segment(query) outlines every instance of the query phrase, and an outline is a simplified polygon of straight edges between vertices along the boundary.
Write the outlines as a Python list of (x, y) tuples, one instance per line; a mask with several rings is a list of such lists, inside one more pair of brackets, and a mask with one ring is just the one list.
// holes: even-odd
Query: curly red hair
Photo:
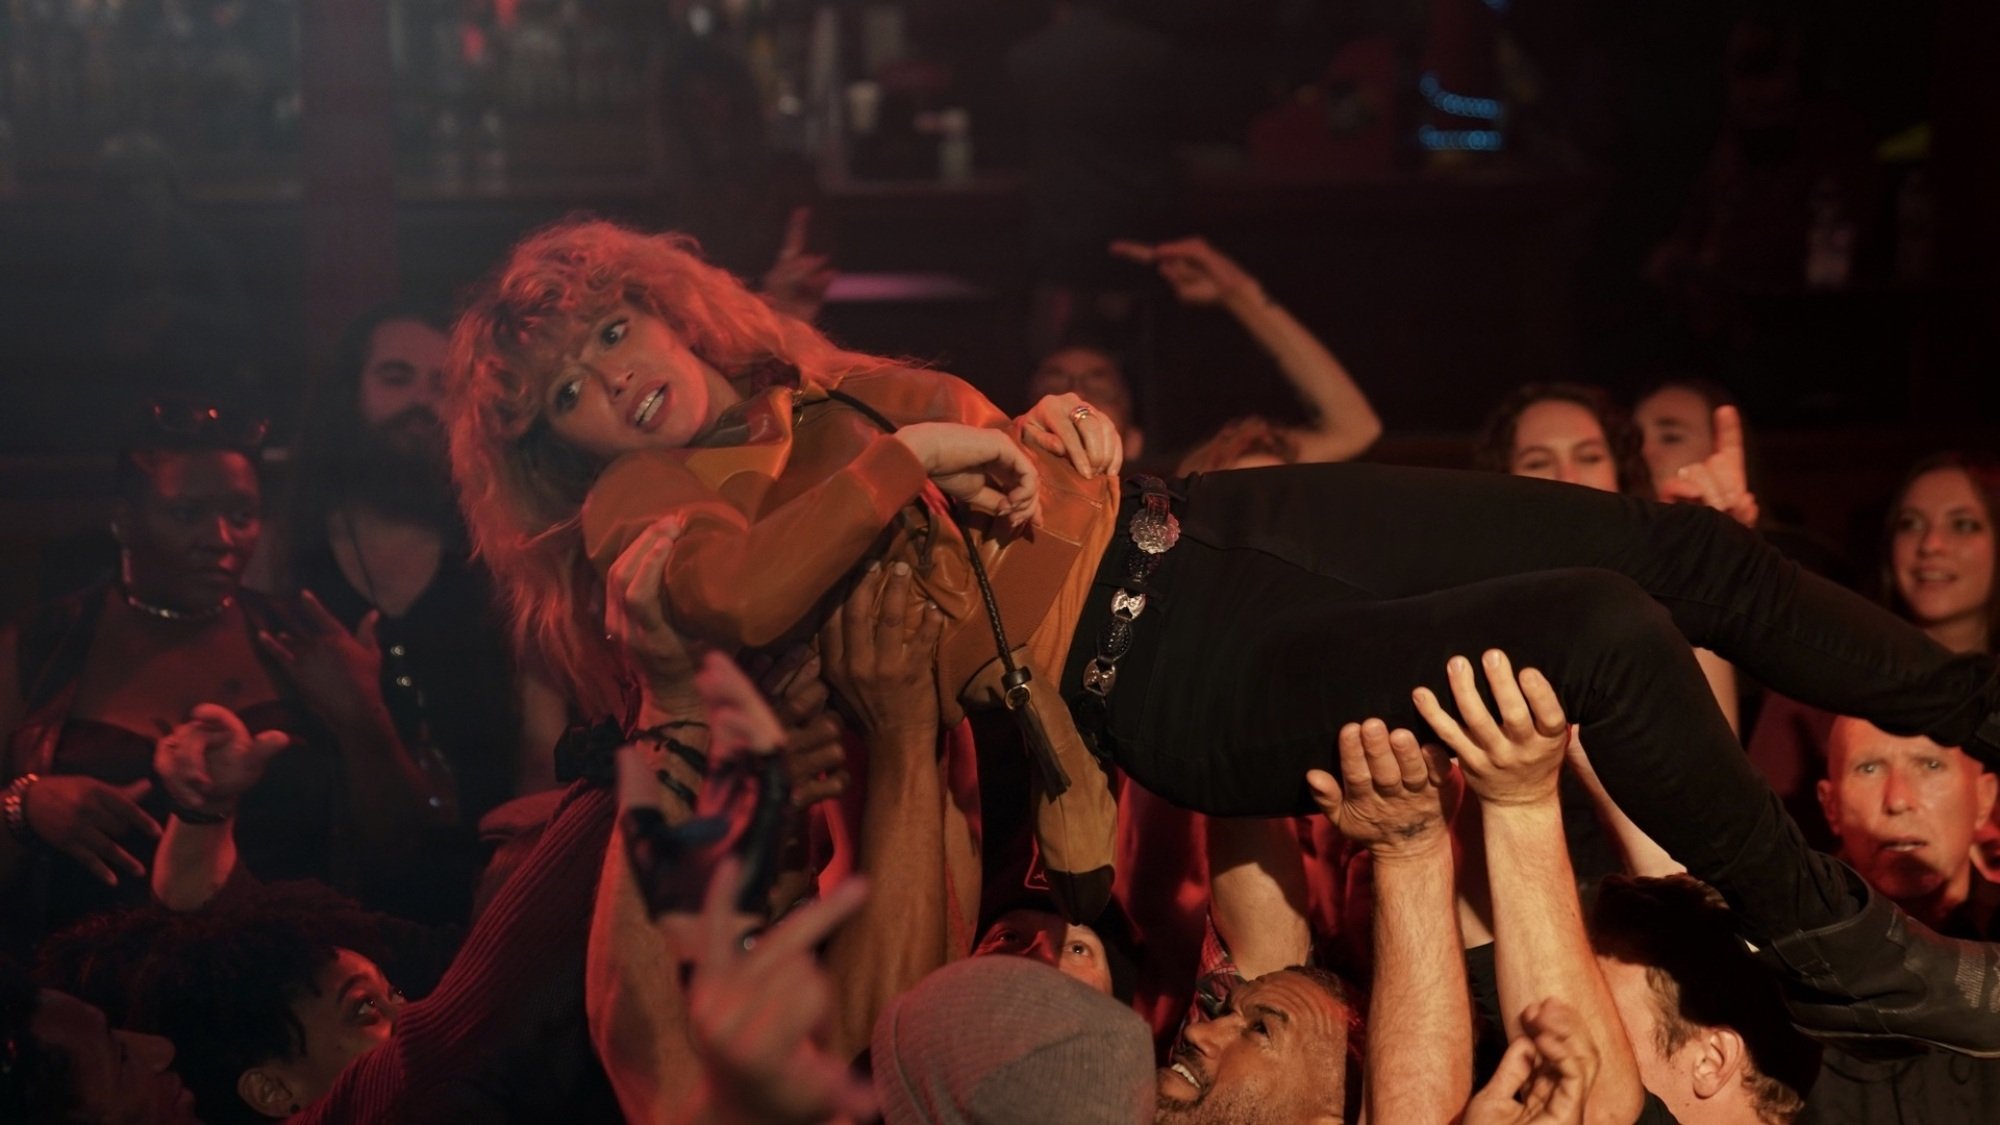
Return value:
[(624, 709), (621, 656), (604, 638), (600, 621), (602, 585), (583, 553), (578, 516), (601, 464), (559, 440), (544, 418), (548, 389), (567, 357), (578, 351), (588, 324), (623, 304), (660, 318), (702, 359), (734, 381), (749, 382), (780, 364), (797, 370), (801, 380), (832, 387), (848, 374), (890, 362), (839, 348), (808, 324), (777, 312), (731, 274), (704, 261), (694, 240), (675, 233), (646, 233), (602, 220), (568, 219), (528, 235), (472, 294), (453, 328), (446, 368), (446, 414), (453, 470), (475, 551), (492, 570), (510, 615), (517, 652), (536, 662), (590, 714), (619, 713)]

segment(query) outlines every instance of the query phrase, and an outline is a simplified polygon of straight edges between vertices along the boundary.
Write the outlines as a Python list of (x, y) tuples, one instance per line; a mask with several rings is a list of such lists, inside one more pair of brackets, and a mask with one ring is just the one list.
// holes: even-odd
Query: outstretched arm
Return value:
[(1379, 438), (1383, 427), (1372, 406), (1344, 366), (1311, 331), (1267, 295), (1256, 279), (1201, 238), (1189, 238), (1156, 245), (1128, 242), (1113, 243), (1111, 252), (1137, 262), (1156, 265), (1182, 301), (1192, 304), (1218, 304), (1230, 312), (1272, 358), (1315, 415), (1311, 428), (1293, 431), (1301, 462), (1343, 461), (1359, 455)]
[(1303, 858), (1292, 820), (1285, 818), (1214, 818), (1207, 818), (1204, 827), (1210, 877), (1210, 914), (1217, 934), (1245, 980), (1307, 962), (1312, 952), (1312, 937), (1306, 916), (1307, 896)]
[(1392, 732), (1378, 719), (1346, 725), (1339, 734), (1340, 783), (1325, 771), (1311, 770), (1306, 778), (1322, 810), (1347, 839), (1371, 851), (1376, 896), (1374, 920), (1375, 974), (1370, 1004), (1365, 1099), (1368, 1120), (1376, 1125), (1450, 1121), (1471, 1094), (1472, 1016), (1454, 911), (1453, 859), (1441, 793), (1449, 767), (1442, 754), (1426, 750), (1407, 729)]
[(830, 944), (825, 957), (838, 992), (827, 1047), (836, 1058), (852, 1058), (867, 1047), (878, 1012), (892, 999), (950, 958), (950, 904), (945, 867), (945, 791), (938, 758), (940, 721), (932, 670), (943, 623), (942, 613), (916, 596), (908, 563), (867, 570), (820, 634), (821, 660), (850, 721), (865, 736), (868, 753), (857, 867), (876, 890)]
[(1570, 727), (1547, 679), (1533, 668), (1516, 675), (1504, 653), (1490, 649), (1481, 660), (1500, 715), (1496, 718), (1480, 697), (1471, 661), (1455, 656), (1446, 668), (1458, 714), (1455, 719), (1427, 687), (1413, 693), (1420, 714), (1457, 754), (1468, 786), (1479, 799), (1483, 819), (1500, 999), (1510, 1037), (1523, 1032), (1518, 1015), (1529, 1003), (1554, 998), (1576, 1010), (1584, 1030), (1602, 1049), (1602, 1070), (1591, 1093), (1587, 1121), (1626, 1125), (1637, 1117), (1645, 1098), (1634, 1057), (1586, 933), (1563, 832), (1557, 786)]
[(251, 735), (236, 713), (214, 703), (195, 706), (189, 719), (155, 744), (154, 770), (176, 806), (197, 818), (190, 821), (179, 812), (170, 817), (155, 853), (151, 884), (156, 899), (173, 911), (193, 911), (212, 899), (237, 873), (237, 851), (233, 834), (236, 810), (241, 798), (262, 776), (270, 758), (288, 745), (288, 736), (274, 731)]

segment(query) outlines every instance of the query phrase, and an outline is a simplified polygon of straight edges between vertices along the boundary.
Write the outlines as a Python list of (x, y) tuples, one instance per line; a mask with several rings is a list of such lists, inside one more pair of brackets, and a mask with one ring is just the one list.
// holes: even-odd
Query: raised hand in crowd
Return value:
[(837, 274), (828, 255), (811, 253), (806, 249), (812, 213), (811, 206), (799, 205), (790, 212), (784, 236), (775, 261), (762, 277), (760, 291), (766, 303), (778, 312), (809, 322), (815, 319)]
[(1260, 282), (1234, 261), (1197, 236), (1157, 244), (1123, 241), (1111, 243), (1111, 254), (1155, 268), (1183, 303), (1216, 306), (1226, 309), (1273, 360), (1316, 417), (1309, 427), (1286, 430), (1299, 462), (1342, 461), (1359, 455), (1381, 435), (1383, 426), (1376, 412), (1349, 372), (1317, 336), (1266, 294)]
[(1078, 473), (1088, 478), (1104, 475), (1116, 476), (1123, 466), (1123, 438), (1112, 418), (1094, 408), (1079, 395), (1070, 392), (1044, 396), (1016, 420), (1017, 435), (1023, 440), (1033, 442), (1051, 454), (1066, 457)]
[(144, 878), (147, 866), (117, 843), (120, 838), (134, 832), (156, 839), (163, 829), (138, 803), (151, 789), (151, 781), (145, 778), (119, 787), (82, 775), (58, 774), (39, 777), (22, 796), (22, 814), (28, 830), (47, 847), (72, 859), (105, 884), (115, 886), (123, 876)]
[(934, 671), (944, 614), (918, 596), (909, 564), (900, 562), (863, 570), (842, 606), (829, 617), (820, 634), (821, 656), (842, 708), (864, 737), (868, 755), (864, 798), (853, 866), (877, 888), (869, 903), (828, 947), (827, 960), (841, 994), (828, 1044), (845, 1058), (867, 1047), (877, 1015), (890, 1000), (962, 950), (950, 949), (952, 892), (978, 900), (977, 865), (959, 875), (969, 886), (952, 887), (946, 873), (948, 855), (974, 854), (974, 843), (947, 835), (964, 824), (947, 815), (948, 796), (938, 758), (940, 722)]
[(870, 1118), (876, 1103), (869, 1085), (851, 1074), (843, 1059), (828, 1053), (818, 1040), (834, 1011), (835, 984), (816, 959), (813, 950), (858, 909), (868, 894), (865, 883), (852, 878), (752, 939), (747, 936), (754, 920), (736, 912), (735, 901), (742, 874), (737, 862), (727, 859), (715, 870), (701, 915), (672, 921), (667, 928), (676, 958), (687, 965), (687, 1037), (702, 1068), (702, 1080), (679, 1121), (778, 1125)]
[(215, 704), (201, 704), (192, 709), (190, 718), (156, 743), (153, 768), (177, 808), (155, 852), (151, 881), (155, 899), (175, 911), (193, 911), (208, 901), (235, 875), (238, 859), (232, 823), (241, 798), (260, 781), (270, 760), (291, 742), (284, 732), (268, 731), (252, 735), (235, 712)]
[(1576, 1012), (1560, 1000), (1550, 999), (1525, 1009), (1520, 1016), (1521, 1034), (1513, 1039), (1490, 1081), (1466, 1104), (1462, 1125), (1580, 1125), (1585, 1119), (1585, 1107), (1600, 1068), (1599, 1051)]
[(380, 691), (382, 656), (376, 634), (379, 612), (371, 609), (351, 635), (309, 590), (299, 596), (300, 612), (281, 633), (259, 630), (258, 643), (330, 729), (340, 750), (347, 798), (346, 806), (369, 871), (400, 871), (420, 831), (436, 822), (441, 811), (455, 808), (455, 795), (440, 791), (405, 748)]
[(1516, 1015), (1535, 1002), (1554, 998), (1571, 1008), (1597, 1050), (1598, 1075), (1589, 1088), (1585, 1118), (1597, 1125), (1626, 1125), (1637, 1117), (1645, 1098), (1637, 1061), (1586, 932), (1564, 832), (1557, 786), (1570, 736), (1567, 718), (1546, 677), (1531, 667), (1517, 673), (1503, 651), (1489, 650), (1480, 658), (1498, 718), (1480, 696), (1471, 662), (1459, 655), (1448, 661), (1447, 675), (1458, 716), (1454, 717), (1427, 687), (1412, 692), (1419, 712), (1457, 756), (1469, 789), (1477, 796), (1487, 870), (1496, 971), (1501, 1007), (1510, 1036), (1525, 1031)]
[(1369, 1036), (1364, 1093), (1368, 1119), (1380, 1125), (1450, 1120), (1471, 1093), (1472, 1016), (1454, 904), (1455, 880), (1445, 795), (1450, 766), (1441, 750), (1421, 745), (1408, 729), (1390, 730), (1380, 719), (1344, 725), (1338, 735), (1339, 783), (1325, 770), (1309, 770), (1306, 779), (1320, 808), (1347, 840), (1368, 848), (1373, 862), (1375, 971), (1368, 1016)]
[(1664, 501), (1702, 503), (1726, 514), (1745, 526), (1755, 527), (1760, 513), (1757, 497), (1748, 487), (1745, 461), (1743, 429), (1740, 412), (1732, 405), (1719, 405), (1713, 413), (1714, 451), (1706, 459), (1679, 467), (1673, 476), (1658, 484), (1659, 498)]
[(190, 718), (157, 742), (152, 767), (177, 808), (208, 817), (232, 817), (241, 798), (261, 779), (271, 758), (290, 744), (290, 737), (282, 731), (264, 731), (253, 735), (232, 709), (206, 702), (191, 709)]
[(1383, 857), (1449, 848), (1449, 825), (1445, 816), (1442, 796), (1450, 768), (1449, 760), (1438, 748), (1421, 745), (1409, 729), (1390, 729), (1378, 718), (1344, 725), (1338, 736), (1338, 754), (1342, 775), (1338, 783), (1328, 771), (1313, 769), (1305, 777), (1321, 810), (1345, 838)]
[(1571, 731), (1561, 705), (1546, 677), (1535, 668), (1523, 669), (1517, 678), (1504, 651), (1489, 650), (1482, 658), (1488, 684), (1500, 713), (1497, 720), (1480, 696), (1470, 660), (1455, 655), (1447, 664), (1447, 677), (1459, 717), (1447, 711), (1429, 687), (1416, 687), (1412, 696), (1421, 716), (1457, 756), (1468, 787), (1487, 805), (1533, 805), (1554, 799)]
[(1199, 236), (1155, 244), (1126, 240), (1114, 241), (1109, 248), (1113, 255), (1141, 264), (1155, 266), (1161, 276), (1173, 289), (1178, 299), (1188, 304), (1209, 305), (1251, 299), (1262, 299), (1261, 287), (1255, 278)]
[(265, 652), (276, 661), (307, 703), (322, 719), (337, 727), (366, 723), (385, 711), (378, 682), (383, 659), (376, 633), (381, 611), (369, 610), (351, 634), (309, 591), (302, 591), (298, 600), (302, 612), (282, 634), (260, 629), (258, 639)]

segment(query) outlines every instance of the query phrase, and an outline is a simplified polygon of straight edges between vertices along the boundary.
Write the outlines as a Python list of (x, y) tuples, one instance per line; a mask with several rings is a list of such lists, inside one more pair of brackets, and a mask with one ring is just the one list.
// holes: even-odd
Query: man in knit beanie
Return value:
[(887, 1125), (1011, 1125), (1041, 1125), (1053, 1121), (1090, 1125), (1139, 1125), (1154, 1119), (1154, 1073), (1150, 1030), (1132, 1010), (1040, 962), (1020, 957), (975, 957), (940, 968), (890, 1005), (876, 1023), (872, 1049), (873, 1077)]

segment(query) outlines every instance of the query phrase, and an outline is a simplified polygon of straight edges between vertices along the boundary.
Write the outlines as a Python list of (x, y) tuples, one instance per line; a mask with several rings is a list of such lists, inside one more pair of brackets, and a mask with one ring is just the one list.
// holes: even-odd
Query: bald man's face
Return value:
[(1925, 738), (1893, 736), (1858, 720), (1842, 719), (1835, 725), (1828, 747), (1828, 779), (1820, 783), (1820, 798), (1829, 823), (1841, 841), (1841, 856), (1879, 891), (1900, 902), (1962, 887), (1969, 878), (1972, 844), (1977, 827), (1991, 814), (1999, 782), (1956, 748), (1943, 748)]
[(1158, 1072), (1156, 1125), (1220, 1125), (1231, 1122), (1340, 1120), (1344, 1098), (1347, 1013), (1344, 1005), (1319, 984), (1300, 973), (1284, 969), (1232, 989), (1228, 1010), (1214, 1019), (1189, 1024), (1166, 1067)]

